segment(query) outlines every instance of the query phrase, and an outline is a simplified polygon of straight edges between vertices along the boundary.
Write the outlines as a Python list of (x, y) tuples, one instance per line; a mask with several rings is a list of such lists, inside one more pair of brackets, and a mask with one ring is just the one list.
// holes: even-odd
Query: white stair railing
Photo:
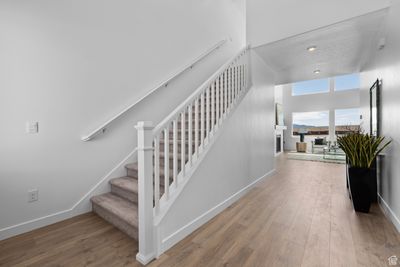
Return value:
[(156, 219), (162, 216), (166, 211), (179, 192), (179, 189), (190, 176), (190, 171), (208, 149), (222, 123), (248, 89), (249, 81), (248, 47), (241, 50), (238, 54), (224, 65), (158, 125), (154, 129), (151, 122), (139, 122), (137, 126), (138, 134), (138, 166), (139, 182), (138, 186), (139, 200), (138, 206), (139, 212), (139, 252), (136, 258), (144, 264), (154, 258), (156, 249), (155, 226)]

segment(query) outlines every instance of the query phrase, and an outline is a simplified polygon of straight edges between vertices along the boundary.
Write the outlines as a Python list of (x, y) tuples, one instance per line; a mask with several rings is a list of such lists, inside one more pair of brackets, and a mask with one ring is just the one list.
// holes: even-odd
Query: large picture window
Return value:
[(306, 135), (318, 136), (325, 135), (329, 135), (329, 111), (318, 111), (314, 112), (303, 112), (293, 113), (293, 124), (292, 122), (293, 135), (300, 135), (298, 134), (303, 133)]
[(329, 83), (329, 79), (319, 79), (317, 80), (311, 80), (299, 82), (292, 84), (292, 94), (293, 96), (304, 95), (320, 93), (324, 93), (329, 92), (330, 88)]
[(338, 135), (343, 135), (348, 133), (353, 132), (359, 131), (360, 127), (360, 110), (357, 108), (354, 108), (350, 109), (339, 109), (335, 110), (335, 134)]
[(337, 91), (342, 91), (355, 89), (359, 89), (360, 87), (360, 77), (359, 73), (354, 73), (356, 74), (352, 74), (340, 76), (335, 77), (334, 80), (335, 85), (334, 90)]

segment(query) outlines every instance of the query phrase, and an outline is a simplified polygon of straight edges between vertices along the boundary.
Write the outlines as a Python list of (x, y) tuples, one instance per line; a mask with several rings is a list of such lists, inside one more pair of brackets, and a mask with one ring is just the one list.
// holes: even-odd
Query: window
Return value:
[(329, 92), (330, 88), (329, 83), (329, 79), (321, 79), (317, 80), (311, 80), (299, 82), (292, 84), (292, 96), (305, 95), (309, 94), (324, 93)]
[(351, 109), (339, 109), (335, 110), (335, 134), (338, 135), (343, 135), (352, 132), (359, 131), (360, 127), (360, 112), (358, 108), (353, 108)]
[(311, 135), (315, 136), (324, 135), (329, 135), (329, 111), (319, 111), (315, 112), (305, 112), (293, 113), (293, 121), (292, 125), (293, 131), (293, 135), (298, 135), (303, 132), (305, 135)]
[(359, 73), (355, 73), (357, 74), (352, 74), (348, 75), (338, 76), (334, 78), (335, 86), (335, 91), (341, 91), (355, 89), (359, 89), (360, 87), (360, 77)]

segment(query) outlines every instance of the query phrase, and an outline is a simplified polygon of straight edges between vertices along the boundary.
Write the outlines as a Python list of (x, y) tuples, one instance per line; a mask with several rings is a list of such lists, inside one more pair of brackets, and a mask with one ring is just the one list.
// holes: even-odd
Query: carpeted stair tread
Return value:
[(111, 214), (115, 216), (124, 221), (131, 226), (138, 228), (138, 211), (137, 204), (133, 203), (111, 193), (107, 193), (95, 196), (91, 200), (94, 204), (99, 206)]
[(110, 184), (126, 191), (136, 194), (138, 193), (138, 187), (137, 180), (131, 177), (124, 176), (126, 177), (115, 178), (110, 180)]
[(138, 182), (136, 178), (132, 177), (124, 176), (126, 177), (115, 178), (110, 180), (111, 190), (112, 193), (129, 201), (136, 203), (138, 203)]
[(132, 163), (130, 163), (125, 165), (126, 169), (135, 170), (135, 171), (138, 170), (138, 163), (136, 162)]

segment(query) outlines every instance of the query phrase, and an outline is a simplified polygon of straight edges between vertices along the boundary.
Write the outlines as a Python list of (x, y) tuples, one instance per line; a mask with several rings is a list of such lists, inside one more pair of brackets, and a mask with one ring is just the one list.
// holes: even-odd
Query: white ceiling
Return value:
[(246, 0), (246, 28), (247, 41), (254, 46), (262, 45), (287, 38), (295, 35), (326, 26), (359, 16), (390, 7), (392, 1), (399, 1), (397, 0)]
[[(276, 72), (276, 84), (282, 84), (305, 80), (327, 77), (350, 73), (359, 72), (370, 56), (376, 51), (379, 41), (379, 33), (382, 29), (382, 23), (384, 18), (387, 13), (387, 8), (379, 11), (374, 12), (325, 27), (314, 30), (278, 41), (264, 45), (259, 46), (254, 48), (255, 52)], [(315, 44), (318, 48), (313, 52), (308, 52), (306, 48)], [(312, 72), (316, 69), (322, 70), (318, 75)]]

